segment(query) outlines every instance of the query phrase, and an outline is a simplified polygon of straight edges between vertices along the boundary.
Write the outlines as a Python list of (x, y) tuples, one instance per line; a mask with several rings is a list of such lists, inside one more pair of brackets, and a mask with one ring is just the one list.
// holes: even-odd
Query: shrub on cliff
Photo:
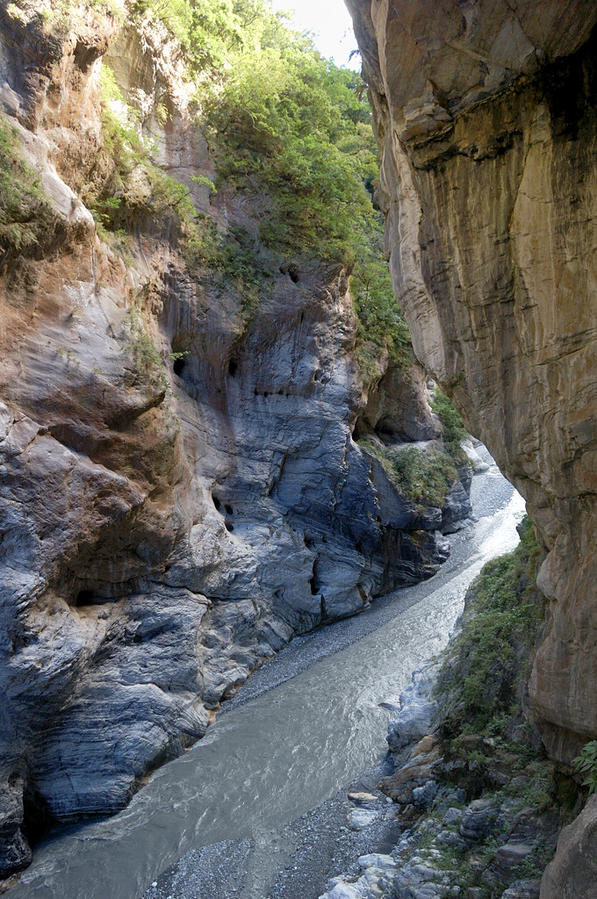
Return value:
[(418, 506), (442, 507), (448, 493), (458, 479), (458, 474), (450, 458), (446, 454), (436, 450), (428, 451), (412, 446), (401, 448), (384, 447), (384, 449), (364, 439), (360, 444), (361, 449), (378, 459), (392, 482), (400, 494)]
[(468, 436), (467, 432), (461, 417), (448, 398), (441, 390), (436, 389), (431, 401), (432, 410), (440, 419), (443, 431), (443, 440), (448, 452), (456, 462), (466, 461), (466, 456), (463, 452), (460, 445), (462, 440)]
[[(410, 362), (410, 341), (407, 326), (395, 302), (387, 264), (383, 257), (383, 219), (372, 203), (372, 187), (378, 175), (377, 150), (371, 124), (371, 115), (360, 77), (322, 58), (307, 38), (287, 28), (283, 15), (273, 12), (265, 0), (204, 0), (200, 3), (187, 3), (180, 0), (139, 0), (132, 6), (133, 16), (160, 19), (181, 45), (195, 91), (200, 127), (207, 131), (218, 168), (218, 187), (268, 199), (270, 209), (259, 225), (259, 239), (274, 270), (280, 257), (341, 263), (352, 270), (351, 285), (357, 322), (357, 358), (366, 385), (378, 376), (375, 360), (386, 354), (395, 362)], [(186, 242), (196, 259), (226, 276), (239, 257), (236, 235), (209, 234), (204, 221), (195, 219), (195, 228), (187, 227)], [(245, 242), (241, 247), (240, 275), (231, 275), (246, 287), (264, 275), (266, 266), (258, 251), (247, 255)], [(106, 115), (106, 124), (125, 160), (135, 139), (118, 140), (118, 125)], [(116, 226), (123, 210), (99, 209)]]
[(528, 675), (529, 658), (543, 621), (543, 600), (534, 583), (539, 554), (532, 524), (527, 517), (519, 527), (521, 542), (515, 550), (488, 563), (469, 590), (460, 630), (451, 642), (450, 649), (438, 679), (438, 697), (445, 714), (444, 729), (451, 734), (472, 733), (494, 737), (504, 733), (511, 716), (520, 716), (522, 696)]
[(5, 258), (11, 251), (29, 255), (34, 252), (37, 245), (41, 243), (47, 244), (52, 238), (57, 226), (58, 220), (49, 200), (45, 195), (36, 172), (26, 161), (19, 147), (19, 143), (15, 128), (10, 124), (4, 114), (0, 112), (0, 255)]

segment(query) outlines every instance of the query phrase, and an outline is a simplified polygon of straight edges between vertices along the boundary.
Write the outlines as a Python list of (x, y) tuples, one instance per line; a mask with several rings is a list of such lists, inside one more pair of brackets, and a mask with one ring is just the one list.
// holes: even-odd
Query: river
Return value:
[[(474, 478), (472, 495), (477, 523), (452, 537), (452, 556), (435, 578), (378, 600), (365, 613), (298, 639), (256, 673), (218, 717), (205, 738), (178, 759), (158, 769), (125, 810), (112, 818), (59, 833), (37, 848), (32, 865), (8, 895), (13, 899), (44, 897), (59, 899), (133, 899), (142, 895), (159, 874), (189, 852), (224, 841), (247, 841), (260, 848), (258, 883), (268, 884), (276, 872), (266, 870), (270, 850), (282, 828), (332, 797), (365, 770), (380, 763), (386, 753), (385, 732), (390, 713), (379, 704), (398, 695), (408, 683), (414, 669), (444, 646), (462, 609), (465, 590), (487, 560), (513, 548), (518, 542), (516, 526), (525, 508), (522, 500), (494, 467)], [(252, 889), (238, 895), (269, 895)]]

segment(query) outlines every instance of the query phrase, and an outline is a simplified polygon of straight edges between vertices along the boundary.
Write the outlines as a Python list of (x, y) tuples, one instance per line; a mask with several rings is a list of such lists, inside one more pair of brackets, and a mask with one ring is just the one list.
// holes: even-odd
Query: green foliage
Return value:
[[(269, 198), (269, 208), (260, 225), (260, 241), (273, 253), (288, 257), (304, 256), (342, 264), (353, 269), (351, 284), (357, 321), (357, 357), (366, 385), (380, 375), (375, 362), (387, 352), (393, 362), (406, 364), (410, 359), (408, 330), (395, 302), (387, 266), (382, 253), (382, 216), (372, 208), (371, 189), (378, 174), (376, 151), (369, 110), (358, 76), (322, 58), (305, 37), (290, 31), (264, 0), (206, 0), (200, 4), (139, 0), (132, 9), (135, 15), (158, 16), (182, 44), (218, 163), (218, 186)], [(210, 257), (216, 269), (249, 284), (250, 265), (258, 262), (232, 234), (212, 243)], [(203, 233), (192, 236), (191, 245), (205, 254), (208, 241)], [(215, 190), (215, 186), (199, 175), (195, 177)]]
[[(105, 149), (114, 163), (111, 177), (90, 205), (95, 218), (101, 229), (119, 236), (149, 216), (154, 225), (168, 228), (171, 239), (178, 237), (188, 264), (195, 270), (202, 268), (210, 270), (210, 283), (217, 279), (235, 284), (240, 293), (243, 312), (248, 313), (257, 305), (257, 290), (268, 273), (264, 267), (254, 240), (245, 228), (238, 227), (220, 231), (212, 218), (196, 213), (187, 187), (164, 172), (151, 161), (152, 146), (141, 137), (137, 113), (126, 104), (110, 69), (104, 65), (101, 74), (103, 136)], [(215, 192), (216, 188), (212, 180), (198, 173), (191, 180), (207, 186)], [(111, 240), (111, 246), (120, 247)]]
[(589, 794), (597, 793), (597, 740), (593, 740), (585, 744), (578, 757), (573, 760), (572, 765), (577, 774), (582, 775), (582, 784), (589, 788)]
[(240, 46), (249, 39), (249, 28), (253, 16), (263, 11), (263, 3), (250, 0), (202, 0), (198, 3), (185, 0), (137, 0), (131, 4), (132, 16), (147, 16), (158, 19), (163, 22), (182, 47), (186, 58), (196, 77), (211, 80), (229, 61), (229, 50)]
[[(131, 230), (149, 215), (152, 223), (163, 223), (171, 237), (179, 238), (188, 262), (211, 269), (219, 279), (232, 281), (241, 293), (244, 311), (254, 310), (270, 273), (280, 265), (280, 256), (291, 262), (299, 258), (342, 264), (352, 271), (351, 286), (357, 323), (356, 358), (366, 387), (380, 376), (379, 359), (405, 365), (410, 362), (410, 340), (406, 324), (396, 305), (387, 266), (382, 254), (382, 218), (372, 205), (372, 187), (378, 175), (376, 148), (369, 109), (358, 76), (322, 58), (307, 38), (287, 29), (282, 14), (274, 13), (266, 0), (137, 0), (131, 6), (131, 17), (159, 19), (181, 45), (190, 78), (194, 83), (202, 127), (208, 133), (217, 164), (217, 190), (239, 191), (264, 203), (268, 212), (259, 217), (259, 241), (234, 231), (220, 232), (203, 216), (195, 213), (186, 187), (161, 172), (151, 161), (152, 149), (142, 138), (139, 118), (125, 102), (107, 65), (102, 68), (102, 115), (105, 147), (114, 164), (112, 175), (95, 196), (85, 198), (99, 224), (109, 231)], [(217, 191), (210, 179), (198, 172), (190, 179)]]
[(215, 194), (217, 191), (216, 187), (212, 180), (206, 176), (199, 174), (201, 175), (192, 175), (190, 179), (193, 182), (205, 186), (209, 187), (210, 191)]
[(54, 37), (63, 38), (67, 35), (71, 23), (74, 9), (81, 9), (85, 17), (94, 12), (103, 17), (108, 16), (120, 21), (124, 18), (124, 3), (119, 0), (83, 0), (82, 4), (77, 4), (72, 0), (43, 0), (33, 5), (25, 0), (14, 0), (6, 6), (6, 12), (8, 16), (24, 25), (37, 21), (46, 33), (51, 33)]
[(355, 266), (351, 280), (351, 291), (354, 311), (357, 319), (357, 334), (356, 359), (366, 387), (376, 381), (379, 371), (378, 362), (386, 351), (391, 364), (405, 367), (412, 362), (411, 338), (406, 322), (396, 302), (387, 264), (382, 255), (380, 228), (373, 222), (369, 239), (360, 250), (358, 262)]
[(366, 186), (376, 177), (375, 147), (367, 106), (357, 97), (358, 79), (355, 74), (338, 68), (323, 59), (302, 39), (281, 28), (279, 21), (262, 7), (260, 18), (254, 21), (252, 37), (235, 51), (233, 62), (219, 89), (204, 100), (207, 120), (212, 130), (212, 141), (219, 154), (219, 180), (242, 187), (249, 180), (267, 191), (273, 202), (272, 214), (261, 225), (261, 237), (265, 244), (278, 252), (316, 256), (325, 260), (353, 265), (377, 218)]
[(522, 542), (513, 552), (488, 563), (467, 594), (467, 607), (460, 632), (451, 641), (450, 652), (440, 674), (438, 692), (442, 704), (447, 711), (447, 727), (457, 733), (484, 733), (490, 736), (498, 736), (504, 732), (514, 710), (520, 706), (518, 696), (528, 672), (526, 664), (543, 620), (543, 603), (535, 588), (535, 569), (539, 553), (531, 522), (527, 518), (519, 527)]
[(169, 227), (173, 222), (189, 228), (194, 224), (195, 212), (187, 187), (167, 174), (151, 161), (152, 146), (142, 138), (137, 111), (127, 105), (109, 67), (105, 63), (101, 70), (100, 84), (101, 92), (103, 142), (105, 151), (113, 162), (112, 174), (95, 196), (86, 198), (96, 221), (109, 231), (130, 230), (134, 223), (149, 215), (153, 222)]
[(136, 306), (132, 306), (129, 310), (125, 326), (125, 332), (127, 336), (126, 347), (133, 361), (135, 382), (144, 381), (153, 388), (162, 391), (167, 388), (168, 382), (162, 358), (146, 329), (142, 314)]
[(460, 444), (463, 439), (468, 436), (467, 432), (461, 417), (457, 410), (453, 407), (447, 396), (437, 388), (431, 402), (432, 411), (437, 414), (441, 422), (443, 429), (443, 439), (447, 450), (454, 459), (461, 461), (466, 458), (461, 449)]
[(38, 175), (25, 160), (20, 149), (17, 131), (8, 121), (4, 114), (0, 112), (0, 250), (5, 254), (11, 251), (30, 255), (39, 243), (50, 241), (57, 225), (57, 219), (50, 202), (42, 189)]
[(199, 278), (207, 277), (211, 285), (218, 285), (223, 289), (230, 289), (231, 284), (241, 296), (241, 309), (247, 320), (257, 307), (260, 295), (271, 276), (271, 271), (264, 262), (258, 245), (250, 233), (242, 226), (231, 227), (224, 231), (219, 230), (213, 219), (203, 215), (197, 215), (195, 221), (195, 226), (188, 229), (183, 244), (183, 248), (187, 262)]
[(441, 507), (449, 491), (459, 477), (451, 459), (445, 454), (437, 451), (427, 452), (412, 446), (400, 449), (388, 447), (382, 448), (364, 439), (360, 444), (361, 449), (378, 459), (399, 492), (417, 505)]

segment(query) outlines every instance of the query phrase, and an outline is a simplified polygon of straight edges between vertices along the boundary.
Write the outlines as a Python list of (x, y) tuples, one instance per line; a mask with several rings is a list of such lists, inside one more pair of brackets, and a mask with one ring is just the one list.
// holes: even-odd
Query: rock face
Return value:
[[(188, 102), (176, 59), (161, 35), (140, 35), (108, 18), (74, 16), (67, 32), (53, 33), (25, 3), (3, 11), (0, 57), (0, 96), (22, 151), (39, 174), (55, 225), (28, 254), (4, 253), (0, 275), (0, 458), (0, 618), (0, 781), (0, 872), (9, 872), (28, 863), (28, 841), (52, 821), (116, 811), (124, 806), (146, 772), (204, 734), (214, 709), (244, 681), (251, 670), (296, 634), (359, 610), (378, 593), (431, 575), (444, 558), (441, 509), (417, 507), (398, 493), (382, 468), (351, 439), (357, 420), (401, 440), (432, 440), (438, 436), (420, 369), (387, 372), (378, 395), (364, 393), (353, 355), (356, 330), (346, 272), (312, 261), (307, 271), (277, 272), (252, 307), (231, 282), (226, 289), (206, 271), (193, 278), (170, 236), (173, 223), (139, 216), (134, 244), (124, 259), (99, 240), (93, 219), (78, 197), (88, 179), (102, 176), (98, 82), (100, 58), (107, 51), (124, 93), (135, 101), (156, 143), (161, 166), (190, 186), (196, 207), (215, 219), (253, 227), (245, 198), (220, 196), (210, 206), (209, 189), (189, 176), (214, 173), (205, 142), (186, 114)], [(165, 129), (159, 126), (155, 105), (167, 87), (172, 113)], [(465, 517), (471, 510), (457, 481), (451, 495)]]
[(383, 159), (380, 200), (387, 213), (387, 237), (396, 292), (410, 326), (417, 355), (455, 402), (471, 431), (485, 442), (498, 464), (527, 500), (529, 512), (548, 553), (538, 583), (551, 604), (547, 626), (535, 657), (530, 684), (531, 707), (551, 756), (568, 762), (586, 740), (597, 736), (597, 609), (595, 605), (596, 559), (597, 422), (595, 251), (595, 181), (596, 151), (594, 2), (490, 2), (396, 3), (349, 0), (374, 108)]
[(595, 885), (597, 881), (597, 797), (593, 796), (589, 800), (585, 808), (572, 824), (564, 828), (561, 832), (555, 857), (544, 873), (541, 885), (541, 896), (550, 899), (591, 899), (595, 894)]

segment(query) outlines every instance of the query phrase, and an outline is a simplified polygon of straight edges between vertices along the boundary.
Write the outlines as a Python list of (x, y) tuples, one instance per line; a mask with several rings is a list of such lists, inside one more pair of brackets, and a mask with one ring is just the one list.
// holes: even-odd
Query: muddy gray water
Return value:
[(407, 684), (414, 669), (444, 646), (462, 608), (465, 590), (487, 560), (514, 547), (519, 540), (515, 527), (523, 512), (523, 501), (494, 469), (474, 479), (478, 522), (453, 538), (453, 558), (436, 578), (385, 598), (364, 615), (296, 642), (254, 677), (194, 749), (157, 771), (124, 811), (114, 817), (53, 838), (37, 849), (33, 863), (9, 897), (52, 897), (66, 899), (136, 899), (161, 872), (191, 850), (228, 840), (254, 839), (261, 844), (274, 839), (279, 829), (325, 801), (362, 771), (378, 763), (385, 754), (384, 736), (389, 713), (379, 703), (398, 695)]

